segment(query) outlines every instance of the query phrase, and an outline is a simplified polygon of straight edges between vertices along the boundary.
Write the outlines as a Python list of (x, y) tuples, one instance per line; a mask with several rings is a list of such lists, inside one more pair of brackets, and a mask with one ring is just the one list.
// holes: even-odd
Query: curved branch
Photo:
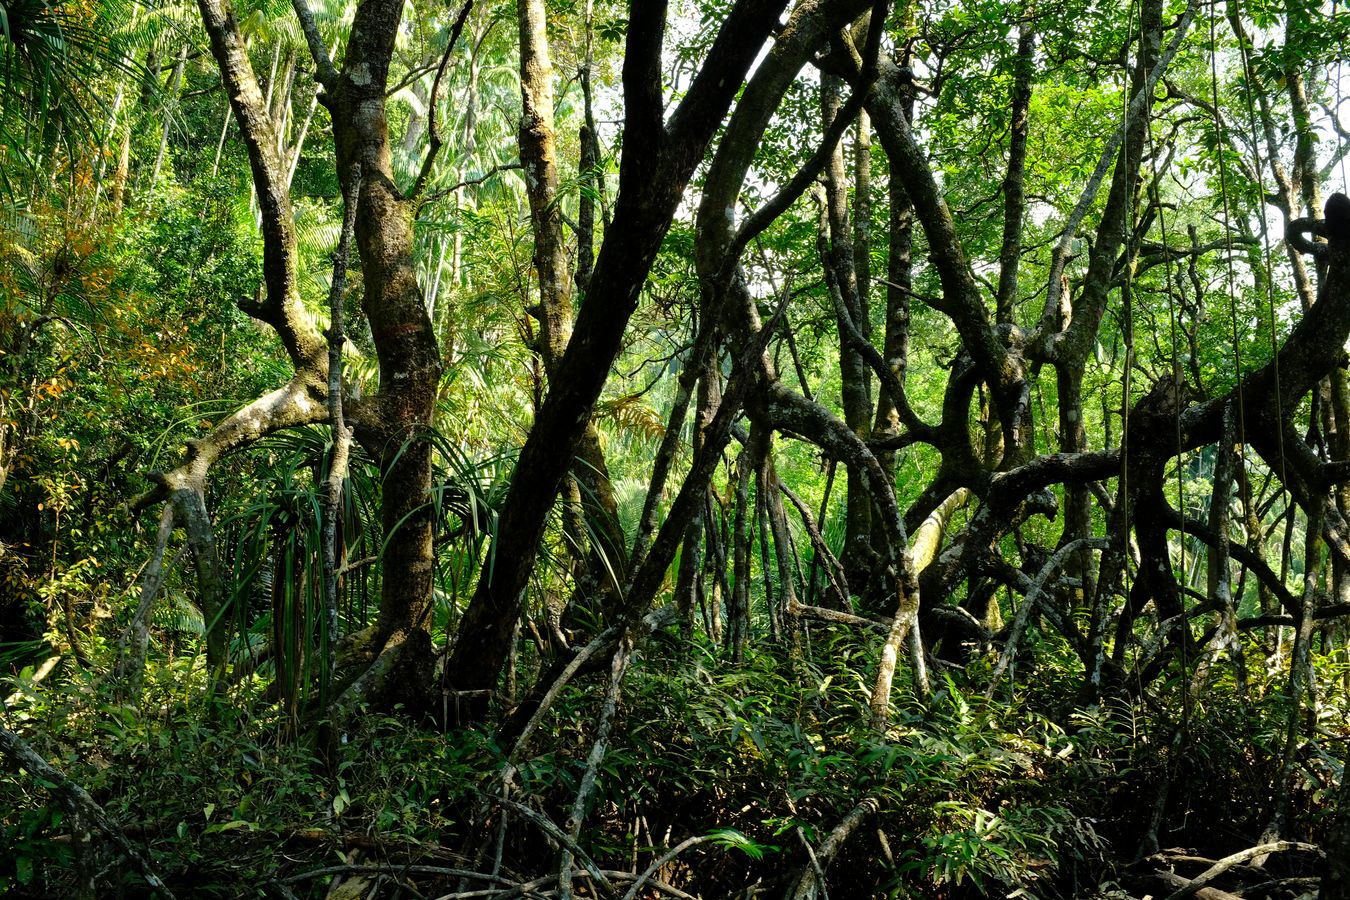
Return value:
[[(437, 116), (440, 88), (447, 67), (473, 5), (473, 0), (465, 0), (451, 29), (445, 49), (437, 69), (428, 103), (428, 115), (429, 147), (413, 185), (408, 196), (415, 199), (420, 196), (432, 171), (436, 159), (444, 143), (441, 126)], [(301, 4), (304, 0), (292, 0), (297, 4)]]
[(201, 16), (248, 155), (262, 222), (264, 295), (239, 305), (245, 312), (275, 328), (297, 372), (325, 373), (325, 342), (305, 312), (299, 296), (297, 276), (298, 251), (286, 169), (278, 153), (278, 143), (267, 105), (261, 92), (234, 14), (225, 0), (197, 0)]

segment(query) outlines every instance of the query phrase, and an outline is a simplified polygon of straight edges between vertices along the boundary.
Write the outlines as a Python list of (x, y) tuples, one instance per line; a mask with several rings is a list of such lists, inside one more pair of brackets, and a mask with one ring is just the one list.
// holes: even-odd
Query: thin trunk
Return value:
[(1293, 778), (1298, 762), (1298, 745), (1304, 719), (1304, 705), (1316, 708), (1311, 696), (1314, 686), (1311, 650), (1317, 589), (1323, 570), (1325, 543), (1322, 536), (1321, 515), (1310, 515), (1307, 523), (1303, 590), (1293, 646), (1290, 653), (1288, 689), (1288, 717), (1279, 775), (1275, 787), (1271, 816), (1262, 837), (1262, 843), (1277, 840), (1288, 831), (1288, 818), (1293, 787)]
[[(764, 490), (766, 495), (767, 511), (772, 534), (779, 575), (779, 589), (781, 616), (781, 628), (788, 633), (789, 646), (794, 646), (798, 630), (795, 613), (800, 603), (794, 581), (793, 566), (796, 555), (793, 551), (791, 533), (782, 499), (784, 495), (791, 496), (780, 480), (770, 457), (766, 469)], [(848, 608), (846, 595), (842, 609)], [(805, 506), (798, 506), (798, 510), (804, 512)], [(810, 518), (808, 512), (804, 517), (804, 521)]]
[(732, 593), (727, 612), (727, 630), (726, 639), (736, 665), (744, 661), (745, 646), (748, 636), (750, 594), (750, 541), (748, 530), (750, 484), (752, 471), (758, 468), (765, 439), (761, 430), (755, 429), (748, 445), (742, 450), (737, 465), (734, 523), (731, 542), (733, 553), (733, 578)]
[[(766, 453), (757, 472), (755, 513), (760, 549), (761, 576), (764, 584), (765, 604), (771, 641), (778, 642), (781, 624), (780, 611), (783, 607), (781, 600), (782, 594), (781, 571), (779, 591), (775, 591), (772, 574), (774, 568), (771, 562), (769, 511), (769, 495), (776, 492), (774, 485), (772, 451), (770, 446), (770, 452)], [(785, 543), (777, 548), (780, 561), (785, 556), (791, 559), (792, 547)], [(780, 602), (775, 602), (776, 592)]]
[(288, 154), (289, 158), (286, 181), (287, 188), (291, 186), (301, 157), (311, 122), (318, 105), (318, 96), (317, 92), (311, 101), (295, 142)]
[(322, 699), (326, 704), (328, 697), (327, 686), (336, 668), (336, 647), (340, 636), (338, 614), (339, 523), (344, 485), (347, 475), (352, 432), (345, 419), (342, 396), (342, 357), (345, 340), (344, 323), (344, 297), (350, 248), (354, 233), (356, 208), (361, 186), (362, 176), (359, 167), (344, 180), (344, 216), (338, 247), (334, 257), (329, 297), (329, 327), (326, 334), (328, 346), (328, 393), (327, 402), (333, 446), (322, 506), (322, 566), (325, 654)]
[(702, 445), (707, 426), (716, 410), (717, 386), (712, 380), (721, 376), (710, 367), (716, 332), (706, 320), (695, 336), (693, 344), (684, 356), (669, 417), (652, 468), (652, 473), (633, 545), (634, 554), (643, 553), (656, 525), (658, 511), (669, 473), (681, 441), (689, 403), (696, 383), (700, 384), (697, 412), (691, 449), (695, 454)]
[(119, 148), (117, 161), (113, 177), (113, 188), (111, 194), (111, 199), (114, 215), (120, 213), (125, 203), (126, 187), (129, 175), (131, 140), (131, 130), (129, 122), (122, 130), (122, 137)]
[[(871, 238), (872, 220), (871, 123), (868, 115), (865, 110), (858, 112), (854, 145), (854, 160), (853, 245), (858, 295), (864, 312), (869, 307), (871, 282)], [(870, 328), (870, 318), (865, 328)]]
[[(1323, 207), (1320, 192), (1320, 173), (1316, 145), (1319, 139), (1312, 121), (1312, 115), (1302, 72), (1296, 65), (1289, 65), (1284, 72), (1285, 87), (1289, 98), (1293, 121), (1295, 141), (1294, 160), (1294, 179), (1297, 184), (1303, 208), (1302, 215), (1320, 219)], [(1285, 7), (1290, 18), (1306, 18), (1303, 2), (1288, 2)]]
[(96, 210), (102, 193), (104, 177), (106, 173), (107, 158), (108, 152), (117, 133), (117, 126), (126, 88), (125, 79), (119, 79), (116, 93), (109, 114), (109, 120), (106, 136), (99, 149), (99, 160), (97, 171), (94, 205)]
[[(559, 181), (555, 135), (552, 72), (546, 29), (547, 14), (542, 0), (522, 0), (517, 4), (521, 50), (520, 75), (523, 112), (518, 137), (535, 239), (534, 264), (539, 283), (540, 301), (538, 317), (541, 327), (540, 351), (552, 385), (572, 334), (571, 278), (558, 191)], [(573, 475), (581, 485), (590, 541), (576, 547), (584, 561), (579, 587), (583, 596), (600, 596), (603, 607), (612, 610), (617, 606), (618, 593), (626, 578), (626, 544), (618, 518), (617, 506), (596, 427), (589, 421), (584, 429)]]
[[(841, 323), (839, 352), (844, 421), (860, 438), (869, 435), (873, 414), (870, 371), (859, 350), (847, 335), (855, 329), (866, 339), (870, 328), (870, 319), (860, 287), (854, 246), (848, 219), (847, 186), (843, 149), (841, 141), (834, 146), (825, 167), (825, 196), (818, 227), (817, 241), (829, 288), (841, 321), (852, 321), (852, 329)], [(866, 597), (877, 557), (872, 545), (872, 498), (859, 471), (850, 467), (847, 480), (845, 537), (842, 558), (850, 586)], [(841, 81), (833, 76), (823, 74), (821, 86), (822, 125), (825, 130), (833, 126), (841, 104)]]
[(275, 129), (277, 145), (277, 154), (284, 159), (293, 110), (292, 93), (297, 66), (297, 52), (291, 48), (287, 53), (284, 66), (279, 77), (280, 89), (274, 93), (270, 113)]
[(1218, 627), (1209, 647), (1197, 665), (1190, 685), (1191, 703), (1199, 699), (1207, 680), (1209, 668), (1224, 650), (1228, 650), (1233, 658), (1236, 674), (1236, 682), (1240, 696), (1246, 697), (1246, 675), (1245, 660), (1237, 630), (1237, 613), (1229, 568), (1229, 518), (1236, 469), (1242, 463), (1235, 448), (1237, 436), (1237, 412), (1235, 406), (1226, 410), (1224, 435), (1216, 450), (1217, 456), (1214, 473), (1208, 525), (1210, 530), (1217, 538), (1217, 546), (1207, 554), (1206, 595), (1220, 603)]
[(999, 274), (996, 302), (996, 322), (1013, 323), (1015, 318), (1023, 223), (1025, 211), (1024, 183), (1027, 149), (1029, 111), (1032, 92), (1033, 59), (1035, 36), (1029, 8), (1020, 25), (1014, 80), (1011, 92), (1010, 132), (1007, 170), (1003, 184), (1004, 212)]
[(183, 43), (173, 70), (164, 109), (160, 145), (150, 180), (150, 189), (153, 190), (157, 184), (166, 153), (173, 118), (178, 108), (178, 99), (189, 48), (188, 44)]
[(594, 244), (597, 200), (603, 187), (602, 178), (598, 171), (601, 159), (593, 107), (592, 77), (594, 70), (593, 42), (594, 38), (594, 17), (593, 0), (587, 0), (585, 7), (585, 51), (580, 73), (580, 83), (583, 100), (583, 120), (579, 136), (580, 150), (578, 166), (581, 188), (578, 206), (576, 285), (578, 291), (584, 293), (589, 283), (594, 264)]
[(705, 526), (705, 535), (708, 547), (706, 557), (712, 579), (712, 591), (707, 606), (705, 627), (709, 637), (714, 644), (721, 644), (723, 636), (723, 625), (722, 608), (732, 594), (727, 576), (730, 568), (726, 555), (727, 531), (725, 510), (721, 509), (710, 486), (707, 493), (707, 518)]
[(228, 99), (225, 106), (223, 121), (221, 131), (214, 158), (210, 177), (214, 178), (218, 174), (220, 162), (228, 133), (229, 127), (232, 121), (232, 111)]
[[(1055, 365), (1058, 393), (1060, 451), (1074, 454), (1087, 450), (1083, 400), (1083, 377), (1112, 284), (1117, 258), (1133, 229), (1136, 181), (1145, 147), (1152, 98), (1146, 95), (1139, 115), (1129, 119), (1123, 133), (1121, 148), (1092, 251), (1082, 293), (1072, 304), (1071, 319), (1061, 333), (1063, 339)], [(1162, 56), (1163, 4), (1158, 0), (1147, 0), (1140, 7), (1140, 50), (1130, 82), (1130, 97), (1138, 96), (1157, 76)], [(1091, 493), (1084, 485), (1066, 485), (1062, 545), (1091, 535)], [(1097, 594), (1092, 578), (1092, 563), (1085, 553), (1071, 559), (1067, 574), (1080, 580), (1081, 589), (1074, 593), (1081, 604)], [(1130, 286), (1127, 280), (1124, 290), (1128, 293)], [(1124, 649), (1117, 645), (1117, 655)]]
[[(907, 374), (910, 337), (910, 310), (912, 279), (913, 205), (900, 174), (893, 171), (888, 179), (889, 208), (888, 213), (888, 248), (885, 327), (883, 350), (885, 363), (895, 375), (897, 384), (904, 388)], [(879, 387), (874, 429), (877, 434), (899, 435), (901, 423), (896, 400), (884, 383)], [(893, 490), (895, 486), (895, 452), (886, 451), (877, 456), (887, 476)], [(911, 93), (902, 115), (913, 116), (913, 102)]]
[[(708, 529), (708, 542), (710, 547), (715, 519), (712, 515), (712, 490), (709, 486), (706, 501), (692, 518), (686, 531), (677, 579), (676, 602), (680, 604), (682, 625), (687, 637), (692, 634), (694, 601), (703, 596), (704, 579), (703, 534)], [(697, 408), (692, 430), (691, 450), (696, 457), (706, 442), (708, 430), (721, 403), (721, 374), (715, 363), (715, 353), (703, 353), (699, 366), (690, 366), (688, 374), (698, 377)], [(652, 510), (652, 521), (647, 521), (648, 512), (645, 506), (634, 553), (645, 555), (649, 536), (655, 525), (655, 502), (653, 496), (665, 479), (654, 477), (647, 500)], [(704, 625), (711, 635), (711, 620), (707, 619)], [(682, 372), (681, 385), (686, 380)]]
[(173, 528), (174, 514), (172, 504), (165, 504), (161, 516), (155, 548), (143, 574), (139, 601), (132, 620), (118, 643), (118, 659), (114, 678), (120, 683), (123, 695), (131, 705), (139, 705), (149, 641), (150, 616), (168, 570), (172, 568), (173, 560), (166, 566), (163, 561)]

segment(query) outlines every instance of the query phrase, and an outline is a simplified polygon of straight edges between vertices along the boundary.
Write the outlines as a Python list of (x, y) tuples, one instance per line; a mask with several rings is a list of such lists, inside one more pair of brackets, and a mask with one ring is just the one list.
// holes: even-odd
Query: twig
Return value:
[(880, 619), (872, 619), (836, 610), (794, 602), (789, 605), (787, 611), (790, 615), (817, 619), (822, 621), (873, 629), (888, 632), (893, 624), (893, 619), (889, 617), (884, 617)]
[(470, 900), (470, 898), (490, 898), (490, 900), (509, 900), (513, 898), (533, 895), (536, 890), (552, 882), (552, 876), (547, 876), (522, 883), (510, 888), (491, 888), (476, 890), (457, 890), (451, 893), (438, 896), (435, 900)]
[[(822, 894), (822, 900), (828, 900), (828, 894), (824, 872), (819, 860), (802, 827), (798, 825), (793, 830), (805, 849), (808, 859), (809, 869), (802, 875), (797, 888), (793, 895), (794, 900), (802, 897), (813, 898), (817, 886)], [(806, 876), (814, 876), (814, 881)]]
[(287, 886), (275, 881), (270, 881), (267, 885), (284, 899), (282, 900), (299, 900), (299, 897)]
[(823, 562), (823, 569), (832, 589), (835, 593), (841, 608), (847, 610), (851, 608), (850, 594), (843, 567), (828, 546), (809, 510), (804, 503), (786, 484), (779, 480), (778, 487), (796, 509), (802, 521), (817, 557)]

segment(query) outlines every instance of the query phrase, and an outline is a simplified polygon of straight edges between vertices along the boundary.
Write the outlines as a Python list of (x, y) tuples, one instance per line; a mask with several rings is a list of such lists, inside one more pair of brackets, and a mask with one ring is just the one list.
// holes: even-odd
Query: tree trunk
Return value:
[[(850, 336), (855, 328), (865, 340), (870, 330), (870, 319), (856, 262), (848, 214), (847, 182), (842, 141), (832, 147), (825, 168), (825, 197), (818, 229), (818, 246), (828, 285), (841, 321), (838, 330), (840, 341), (839, 353), (844, 421), (854, 433), (865, 438), (870, 432), (873, 413), (870, 371)], [(871, 545), (873, 499), (866, 490), (859, 472), (850, 469), (847, 476), (844, 544), (842, 558), (850, 587), (865, 597), (877, 557)], [(821, 88), (822, 129), (829, 130), (839, 113), (841, 82), (837, 77), (823, 73)]]
[(366, 0), (356, 10), (342, 70), (332, 84), (327, 102), (331, 113), (339, 174), (345, 181), (359, 170), (361, 178), (354, 228), (364, 286), (363, 303), (375, 343), (379, 366), (380, 393), (355, 418), (357, 438), (380, 464), (383, 483), (381, 519), (385, 545), (378, 634), (380, 643), (392, 647), (428, 625), (433, 583), (432, 447), (429, 434), (441, 369), (439, 353), (414, 266), (412, 221), (416, 207), (399, 192), (394, 179), (385, 102), (390, 62), (404, 4), (395, 0)]
[[(628, 25), (624, 66), (625, 146), (642, 150), (624, 154), (613, 220), (599, 254), (586, 299), (548, 393), (519, 456), (500, 518), (494, 551), (496, 566), (485, 568), (462, 621), (458, 640), (445, 672), (451, 689), (473, 691), (493, 690), (505, 659), (524, 591), (556, 494), (579, 446), (655, 256), (710, 138), (729, 108), (746, 73), (785, 5), (785, 0), (737, 0), (711, 45), (707, 60), (667, 123), (663, 118), (660, 79), (665, 4), (633, 6)], [(481, 719), (487, 706), (480, 701), (461, 707), (462, 720)]]

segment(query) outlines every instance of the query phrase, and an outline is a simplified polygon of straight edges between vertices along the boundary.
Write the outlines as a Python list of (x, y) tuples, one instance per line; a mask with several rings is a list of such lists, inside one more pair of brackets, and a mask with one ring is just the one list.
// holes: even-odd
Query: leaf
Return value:
[(775, 846), (759, 844), (752, 841), (740, 832), (734, 829), (719, 829), (709, 832), (708, 836), (711, 841), (727, 849), (735, 849), (742, 852), (752, 859), (757, 860), (762, 859), (766, 852), (776, 852), (779, 848)]

